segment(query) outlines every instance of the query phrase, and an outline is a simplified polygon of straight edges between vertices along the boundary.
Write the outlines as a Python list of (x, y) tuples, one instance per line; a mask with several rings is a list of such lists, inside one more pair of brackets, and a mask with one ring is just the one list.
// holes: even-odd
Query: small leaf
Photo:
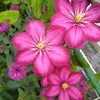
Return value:
[(18, 91), (19, 95), (25, 94), (25, 92), (20, 88), (18, 88)]
[(77, 68), (78, 66), (72, 64), (71, 72), (73, 72), (77, 71)]
[(13, 81), (8, 81), (7, 84), (7, 88), (12, 89), (17, 89), (20, 85), (20, 83)]
[(20, 0), (4, 0), (4, 2), (3, 0), (4, 4), (11, 4), (9, 3), (14, 4), (19, 4), (20, 2)]
[(31, 1), (29, 0), (24, 0), (24, 3), (30, 5), (31, 3)]
[(38, 19), (40, 19), (42, 12), (42, 10), (45, 0), (31, 0), (31, 4), (33, 13), (35, 18)]
[(18, 20), (19, 16), (19, 11), (11, 10), (7, 10), (9, 11), (4, 11), (0, 13), (0, 22), (4, 22), (5, 20), (9, 20), (11, 25), (12, 24), (13, 24)]
[[(6, 91), (5, 91), (1, 93), (1, 96), (4, 97), (5, 100), (14, 100), (12, 95)], [(0, 100), (2, 100), (1, 98)]]
[(90, 80), (88, 80), (88, 86), (91, 86), (89, 87), (94, 88), (94, 86), (92, 84)]
[(96, 79), (100, 81), (100, 73), (96, 73), (98, 74), (95, 74), (95, 77), (98, 78)]
[(54, 7), (54, 0), (46, 0), (47, 11), (43, 14), (42, 13), (41, 19), (45, 22), (49, 22), (51, 17), (55, 12)]

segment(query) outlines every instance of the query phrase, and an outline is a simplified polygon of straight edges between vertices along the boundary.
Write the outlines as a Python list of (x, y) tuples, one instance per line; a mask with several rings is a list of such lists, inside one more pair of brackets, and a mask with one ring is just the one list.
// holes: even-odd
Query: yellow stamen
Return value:
[(40, 49), (43, 49), (44, 48), (44, 44), (42, 43), (38, 43), (37, 47)]
[(75, 20), (77, 23), (82, 21), (83, 17), (82, 14), (78, 14), (78, 16), (77, 14)]
[(62, 86), (63, 89), (65, 90), (70, 87), (69, 86), (67, 83), (63, 83)]

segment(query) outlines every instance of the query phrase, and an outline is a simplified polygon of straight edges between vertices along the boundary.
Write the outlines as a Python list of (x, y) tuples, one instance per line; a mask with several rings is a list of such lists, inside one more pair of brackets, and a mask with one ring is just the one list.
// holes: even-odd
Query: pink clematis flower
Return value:
[(13, 80), (18, 80), (18, 81), (24, 78), (27, 74), (27, 67), (25, 66), (20, 65), (15, 63), (13, 63), (10, 67), (8, 71), (9, 77)]
[(16, 34), (13, 38), (13, 43), (15, 47), (18, 51), (18, 53), (15, 58), (15, 62), (24, 65), (28, 65), (33, 63), (34, 61), (34, 68), (38, 71), (39, 75), (44, 76), (45, 76), (52, 72), (55, 64), (56, 65), (61, 66), (70, 62), (70, 55), (65, 47), (61, 46), (61, 45), (64, 41), (64, 32), (65, 32), (64, 28), (60, 28), (55, 26), (50, 27), (46, 32), (46, 27), (44, 23), (40, 21), (36, 20), (30, 20), (30, 21), (26, 27), (26, 32), (22, 32), (18, 34)]
[(65, 67), (62, 68), (61, 67), (58, 71), (60, 72), (58, 73), (54, 73), (56, 72), (51, 73), (48, 77), (49, 85), (46, 90), (46, 96), (51, 97), (53, 97), (58, 96), (58, 100), (84, 100), (84, 96), (81, 90), (79, 90), (81, 89), (75, 86), (75, 85), (79, 84), (81, 82), (83, 74), (80, 72), (75, 72), (71, 74), (70, 75), (70, 70)]
[(54, 97), (46, 97), (45, 93), (46, 95), (45, 91), (46, 92), (44, 88), (41, 92), (40, 96), (41, 100), (54, 100)]
[(54, 0), (55, 2), (55, 8), (57, 13), (52, 17), (51, 21), (51, 25), (53, 25), (65, 27), (66, 31), (66, 33), (65, 40), (68, 45), (72, 48), (75, 49), (80, 47), (85, 41), (89, 41), (94, 42), (100, 41), (100, 26), (99, 26), (94, 23), (100, 23), (100, 3), (94, 3), (90, 5), (89, 4), (87, 0), (70, 0), (72, 1), (66, 0)]

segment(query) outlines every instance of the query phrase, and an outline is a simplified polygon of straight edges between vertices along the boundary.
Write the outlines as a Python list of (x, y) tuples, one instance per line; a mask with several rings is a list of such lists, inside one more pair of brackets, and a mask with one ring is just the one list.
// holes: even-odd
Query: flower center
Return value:
[(42, 43), (38, 43), (37, 47), (40, 49), (43, 49), (44, 48), (44, 44)]
[(77, 14), (75, 20), (77, 23), (82, 21), (83, 17), (82, 14)]
[(69, 88), (69, 85), (67, 83), (63, 83), (62, 85), (62, 89), (67, 90), (65, 89)]

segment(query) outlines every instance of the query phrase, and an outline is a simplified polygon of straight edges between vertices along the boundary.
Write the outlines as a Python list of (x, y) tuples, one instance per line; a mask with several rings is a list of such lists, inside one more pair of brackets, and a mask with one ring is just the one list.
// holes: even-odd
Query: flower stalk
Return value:
[(98, 94), (100, 97), (100, 86), (99, 82), (96, 78), (91, 68), (90, 67), (90, 66), (82, 55), (80, 51), (79, 51), (77, 48), (74, 52), (77, 59), (80, 65), (83, 69), (90, 80), (91, 82)]

